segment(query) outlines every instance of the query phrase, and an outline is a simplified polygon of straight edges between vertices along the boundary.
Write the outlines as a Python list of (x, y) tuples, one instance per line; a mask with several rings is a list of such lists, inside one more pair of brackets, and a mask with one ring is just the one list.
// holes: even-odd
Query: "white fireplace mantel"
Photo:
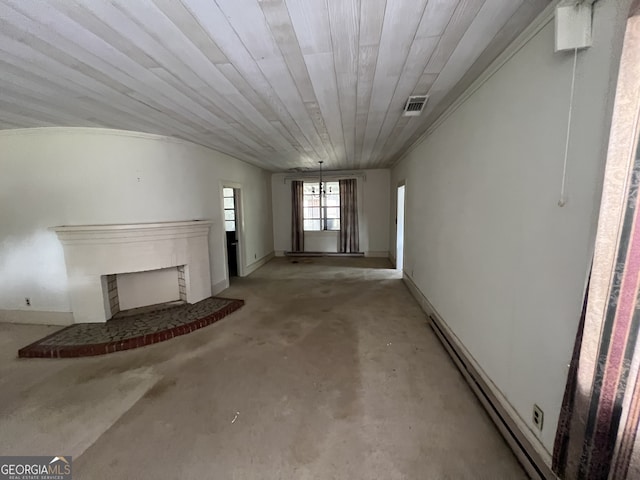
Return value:
[(111, 317), (106, 275), (146, 271), (180, 266), (184, 266), (187, 303), (194, 303), (210, 296), (211, 292), (208, 237), (211, 221), (197, 220), (193, 221), (112, 225), (81, 225), (52, 227), (63, 245), (73, 313), (75, 323), (94, 322), (104, 322)]

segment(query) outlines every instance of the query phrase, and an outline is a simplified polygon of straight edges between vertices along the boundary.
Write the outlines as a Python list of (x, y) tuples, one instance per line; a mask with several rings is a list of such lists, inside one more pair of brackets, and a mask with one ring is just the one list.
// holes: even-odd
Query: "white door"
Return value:
[(405, 197), (405, 184), (397, 188), (397, 207), (396, 226), (397, 230), (396, 235), (396, 269), (403, 270), (404, 250), (404, 219)]

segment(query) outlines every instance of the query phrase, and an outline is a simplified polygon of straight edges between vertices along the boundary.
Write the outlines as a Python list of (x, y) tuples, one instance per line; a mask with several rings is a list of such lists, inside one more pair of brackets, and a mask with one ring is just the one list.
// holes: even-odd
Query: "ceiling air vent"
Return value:
[(415, 96), (410, 96), (407, 101), (404, 108), (403, 116), (419, 116), (422, 112), (427, 102), (428, 96), (426, 95), (419, 95)]

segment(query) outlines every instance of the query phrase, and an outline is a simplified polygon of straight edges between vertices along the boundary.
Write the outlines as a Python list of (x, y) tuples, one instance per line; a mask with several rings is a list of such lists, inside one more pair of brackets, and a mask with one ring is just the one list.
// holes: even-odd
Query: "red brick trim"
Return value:
[(165, 341), (175, 337), (189, 333), (214, 323), (245, 305), (243, 300), (234, 299), (231, 303), (205, 317), (162, 331), (130, 338), (120, 341), (108, 342), (97, 344), (73, 345), (47, 345), (42, 343), (59, 332), (54, 333), (23, 348), (18, 351), (18, 358), (65, 358), (101, 355), (145, 346)]

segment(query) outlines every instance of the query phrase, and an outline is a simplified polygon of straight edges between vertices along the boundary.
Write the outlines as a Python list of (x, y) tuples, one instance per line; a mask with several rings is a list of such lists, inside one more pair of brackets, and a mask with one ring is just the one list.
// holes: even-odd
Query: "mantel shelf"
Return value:
[(149, 223), (125, 224), (56, 226), (50, 229), (56, 232), (62, 244), (79, 243), (120, 242), (124, 241), (128, 242), (147, 241), (151, 239), (174, 238), (183, 238), (207, 235), (213, 222), (209, 220), (194, 220), (190, 221)]
[(192, 220), (188, 221), (165, 222), (149, 223), (122, 224), (84, 225), (66, 225), (51, 227), (51, 230), (58, 232), (73, 232), (96, 231), (110, 231), (119, 230), (142, 229), (158, 229), (177, 228), (197, 226), (211, 226), (213, 222), (209, 220)]

